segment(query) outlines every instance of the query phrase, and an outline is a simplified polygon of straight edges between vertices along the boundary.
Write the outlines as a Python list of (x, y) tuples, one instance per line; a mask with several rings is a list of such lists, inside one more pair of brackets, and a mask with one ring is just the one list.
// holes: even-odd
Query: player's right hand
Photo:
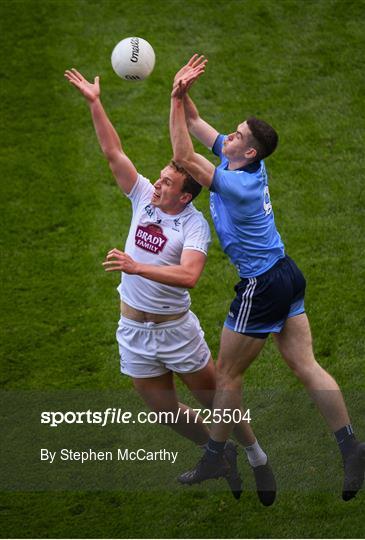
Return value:
[(177, 85), (178, 80), (182, 78), (186, 75), (186, 72), (193, 68), (201, 67), (205, 67), (206, 64), (208, 60), (202, 55), (198, 56), (196, 52), (190, 59), (176, 74), (174, 80), (174, 87), (176, 83)]
[(74, 67), (70, 70), (66, 70), (64, 74), (65, 78), (80, 91), (80, 93), (90, 102), (94, 102), (100, 95), (100, 89), (99, 76), (96, 76), (93, 83), (88, 82)]
[[(205, 70), (206, 65), (208, 61), (203, 55), (194, 54), (190, 59), (187, 64), (182, 67), (176, 74), (174, 78), (173, 87), (173, 94), (179, 84), (179, 81), (184, 81), (183, 85), (186, 86), (186, 92), (193, 83)], [(189, 84), (184, 84), (188, 80), (189, 80)]]
[(105, 260), (102, 264), (104, 267), (105, 271), (109, 272), (116, 271), (120, 272), (124, 272), (128, 274), (134, 274), (138, 273), (138, 263), (134, 259), (124, 252), (123, 252), (115, 248), (108, 252)]
[[(206, 64), (208, 60), (201, 56), (194, 61), (195, 55), (191, 59), (188, 64), (181, 69), (175, 77), (171, 96), (174, 97), (182, 98), (184, 94), (188, 92), (188, 91), (192, 85), (205, 71)], [(179, 73), (181, 75), (178, 77)]]

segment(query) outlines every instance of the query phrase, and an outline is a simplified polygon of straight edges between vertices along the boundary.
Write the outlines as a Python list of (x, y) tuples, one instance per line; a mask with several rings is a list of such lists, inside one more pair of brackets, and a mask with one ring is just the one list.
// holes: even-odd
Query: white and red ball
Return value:
[(141, 81), (148, 77), (153, 70), (155, 63), (155, 54), (151, 45), (144, 39), (137, 37), (129, 37), (119, 42), (113, 50), (111, 57), (112, 66), (116, 74), (123, 79), (130, 81)]

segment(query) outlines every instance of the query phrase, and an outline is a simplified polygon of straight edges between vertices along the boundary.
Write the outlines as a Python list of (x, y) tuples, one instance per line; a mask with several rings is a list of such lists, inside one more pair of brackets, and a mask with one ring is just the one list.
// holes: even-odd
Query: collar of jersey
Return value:
[(191, 203), (188, 203), (182, 211), (178, 214), (170, 214), (163, 212), (160, 208), (156, 208), (155, 206), (155, 211), (162, 215), (162, 217), (166, 218), (177, 219), (177, 218), (182, 216), (188, 211), (190, 212), (193, 207)]
[[(253, 173), (258, 171), (260, 167), (260, 162), (258, 161), (251, 163), (243, 167), (242, 167), (232, 170), (232, 172), (235, 171), (243, 171), (249, 173)], [(225, 170), (229, 170), (228, 169), (229, 162), (227, 160), (227, 163), (225, 167)]]

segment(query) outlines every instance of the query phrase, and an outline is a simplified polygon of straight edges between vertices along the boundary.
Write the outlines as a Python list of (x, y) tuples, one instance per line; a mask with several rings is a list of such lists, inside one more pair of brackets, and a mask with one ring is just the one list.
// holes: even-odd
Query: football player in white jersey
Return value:
[[(174, 371), (204, 406), (211, 407), (215, 388), (215, 368), (198, 319), (190, 310), (190, 296), (187, 289), (195, 286), (204, 268), (210, 237), (209, 227), (202, 214), (190, 203), (202, 187), (182, 168), (172, 161), (162, 169), (159, 179), (153, 185), (139, 173), (123, 150), (119, 137), (101, 105), (99, 77), (90, 84), (76, 69), (65, 71), (66, 79), (81, 92), (88, 102), (98, 141), (122, 192), (132, 201), (133, 215), (125, 250), (112, 249), (107, 255), (104, 266), (107, 271), (122, 271), (122, 282), (118, 289), (121, 297), (121, 315), (117, 332), (121, 361), (121, 371), (131, 377), (136, 390), (152, 410), (173, 412), (179, 422), (168, 424), (177, 432), (204, 447), (210, 434), (201, 418), (194, 420), (196, 413), (186, 405), (178, 402), (173, 377)], [(235, 425), (235, 435), (244, 448), (254, 472), (259, 499), (265, 506), (274, 503), (276, 491), (275, 480), (270, 466), (261, 467), (262, 463), (267, 463), (267, 456), (259, 445), (249, 424), (243, 421)], [(242, 488), (237, 468), (237, 449), (230, 440), (225, 449), (225, 476), (235, 497), (239, 498)]]

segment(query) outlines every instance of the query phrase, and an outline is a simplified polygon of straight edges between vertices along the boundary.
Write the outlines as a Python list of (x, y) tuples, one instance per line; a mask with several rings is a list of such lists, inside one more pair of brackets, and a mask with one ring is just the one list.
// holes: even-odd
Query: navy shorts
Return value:
[(265, 339), (271, 332), (278, 333), (282, 330), (287, 318), (304, 313), (304, 299), (306, 283), (304, 276), (293, 260), (289, 256), (280, 259), (271, 269), (261, 275), (251, 278), (243, 278), (235, 287), (236, 296), (230, 307), (229, 313), (224, 324), (233, 331), (254, 337)]

